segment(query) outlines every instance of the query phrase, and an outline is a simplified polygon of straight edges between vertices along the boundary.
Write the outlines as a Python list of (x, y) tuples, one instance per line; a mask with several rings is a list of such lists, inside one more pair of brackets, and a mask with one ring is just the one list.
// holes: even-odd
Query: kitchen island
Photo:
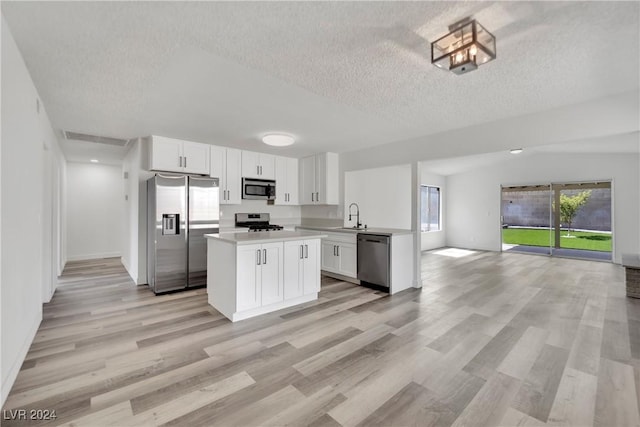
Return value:
[(233, 322), (311, 301), (317, 299), (320, 288), (320, 241), (326, 235), (320, 232), (293, 231), (254, 232), (245, 232), (204, 235), (207, 239), (207, 291), (209, 304)]

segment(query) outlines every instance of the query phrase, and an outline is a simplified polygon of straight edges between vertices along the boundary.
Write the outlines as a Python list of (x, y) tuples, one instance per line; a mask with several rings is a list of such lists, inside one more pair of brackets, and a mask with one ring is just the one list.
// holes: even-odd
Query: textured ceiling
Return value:
[[(349, 151), (576, 103), (639, 87), (639, 2), (8, 2), (4, 1), (1, 8), (55, 127), (76, 132), (123, 138), (155, 134), (297, 156), (323, 151)], [(472, 15), (497, 36), (497, 59), (468, 74), (459, 77), (430, 65), (429, 41), (444, 34), (449, 24)], [(294, 135), (299, 142), (291, 148), (271, 149), (258, 142), (261, 134), (280, 130)]]

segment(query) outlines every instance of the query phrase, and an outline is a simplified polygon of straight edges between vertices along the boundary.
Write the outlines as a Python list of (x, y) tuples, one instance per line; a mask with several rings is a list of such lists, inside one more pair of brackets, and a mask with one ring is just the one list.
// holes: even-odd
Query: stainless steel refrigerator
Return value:
[(194, 176), (157, 174), (147, 181), (147, 269), (149, 285), (155, 294), (206, 285), (207, 269), (207, 243), (204, 234), (219, 233), (219, 184), (217, 178), (213, 178)]

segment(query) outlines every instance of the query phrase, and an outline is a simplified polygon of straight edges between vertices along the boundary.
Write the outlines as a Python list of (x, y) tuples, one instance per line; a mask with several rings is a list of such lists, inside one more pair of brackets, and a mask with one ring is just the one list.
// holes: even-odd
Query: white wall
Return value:
[[(412, 229), (412, 202), (411, 185), (412, 173), (411, 164), (395, 166), (346, 172), (344, 178), (345, 185), (344, 196), (344, 226), (350, 227), (356, 225), (356, 219), (354, 215), (349, 223), (349, 205), (356, 202), (360, 209), (360, 222), (372, 227)], [(354, 205), (351, 212), (355, 214), (356, 210)]]
[(147, 284), (146, 261), (146, 180), (153, 175), (145, 170), (147, 150), (143, 140), (137, 140), (132, 145), (123, 162), (122, 172), (127, 174), (127, 179), (124, 180), (124, 205), (124, 236), (122, 244), (122, 262), (131, 277), (136, 284)]
[[(0, 338), (1, 401), (4, 402), (17, 375), (42, 318), (42, 302), (48, 300), (55, 287), (54, 277), (61, 244), (54, 230), (60, 227), (59, 218), (53, 207), (63, 203), (63, 191), (58, 187), (50, 187), (49, 179), (54, 173), (64, 174), (63, 158), (55, 134), (24, 62), (6, 23), (2, 16), (1, 41), (2, 60), (1, 65), (2, 119), (0, 152), (1, 170), (1, 226), (2, 234), (0, 254), (1, 331)], [(45, 195), (45, 191), (53, 191), (59, 199), (54, 201), (53, 195)]]
[(431, 173), (423, 168), (421, 171), (420, 185), (426, 185), (440, 187), (440, 210), (440, 231), (421, 232), (421, 250), (424, 251), (444, 247), (446, 244), (446, 231), (447, 227), (446, 220), (446, 200), (447, 196), (446, 179), (444, 176), (433, 173)]
[(614, 262), (619, 263), (622, 253), (640, 253), (640, 246), (638, 236), (640, 232), (639, 168), (640, 160), (638, 154), (542, 154), (532, 153), (502, 163), (447, 177), (447, 227), (446, 240), (448, 246), (499, 251), (501, 247), (500, 211), (501, 207), (501, 185), (540, 184), (555, 182), (594, 181), (612, 179), (614, 246)]
[(68, 260), (74, 260), (116, 257), (121, 256), (123, 231), (122, 218), (124, 207), (122, 192), (122, 168), (118, 166), (100, 164), (68, 162), (67, 167), (67, 230)]

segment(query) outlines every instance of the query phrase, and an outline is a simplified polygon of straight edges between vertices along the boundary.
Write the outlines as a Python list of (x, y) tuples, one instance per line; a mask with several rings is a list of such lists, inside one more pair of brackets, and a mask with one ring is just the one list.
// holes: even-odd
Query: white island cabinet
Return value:
[(207, 283), (208, 303), (232, 321), (236, 321), (267, 313), (317, 299), (320, 288), (320, 239), (326, 235), (316, 232), (284, 231), (250, 233), (246, 232), (206, 235), (208, 240), (207, 269)]

